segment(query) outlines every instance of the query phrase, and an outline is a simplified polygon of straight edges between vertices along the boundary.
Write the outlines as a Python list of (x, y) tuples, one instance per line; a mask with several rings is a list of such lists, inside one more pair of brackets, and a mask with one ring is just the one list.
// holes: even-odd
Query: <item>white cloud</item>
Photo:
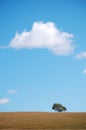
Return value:
[(76, 55), (75, 58), (78, 59), (85, 59), (86, 57), (86, 52), (82, 52), (82, 53)]
[(58, 29), (54, 23), (52, 22), (42, 23), (44, 22), (34, 22), (31, 31), (27, 31), (25, 30), (21, 33), (16, 33), (15, 37), (12, 39), (9, 45), (9, 47), (17, 49), (28, 48), (26, 49), (41, 48), (46, 48), (50, 50), (56, 54), (59, 55), (68, 55), (72, 53), (73, 53), (73, 52), (75, 48), (73, 44), (73, 36), (74, 38), (73, 34), (70, 34), (66, 32), (64, 32)]
[(83, 74), (86, 74), (86, 69), (84, 69), (83, 72)]
[(10, 90), (9, 89), (8, 94), (16, 94), (18, 92), (15, 90)]
[(3, 98), (1, 99), (0, 100), (0, 104), (6, 104), (10, 102), (11, 101), (7, 98)]

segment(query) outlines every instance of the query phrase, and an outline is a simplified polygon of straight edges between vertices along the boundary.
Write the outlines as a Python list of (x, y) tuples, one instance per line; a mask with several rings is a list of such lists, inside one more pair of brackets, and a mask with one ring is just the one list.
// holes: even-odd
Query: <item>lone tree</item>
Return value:
[(57, 103), (54, 103), (52, 107), (52, 109), (59, 112), (66, 111), (67, 111), (67, 108), (61, 104)]

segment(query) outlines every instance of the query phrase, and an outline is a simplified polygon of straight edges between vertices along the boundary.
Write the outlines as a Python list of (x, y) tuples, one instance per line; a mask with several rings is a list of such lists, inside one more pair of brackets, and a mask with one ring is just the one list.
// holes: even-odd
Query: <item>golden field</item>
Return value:
[(65, 112), (60, 113), (50, 112), (1, 112), (0, 115), (0, 129), (3, 130), (60, 130), (58, 129), (67, 130), (86, 130), (86, 114), (85, 112), (81, 113), (73, 113), (69, 112), (71, 113)]

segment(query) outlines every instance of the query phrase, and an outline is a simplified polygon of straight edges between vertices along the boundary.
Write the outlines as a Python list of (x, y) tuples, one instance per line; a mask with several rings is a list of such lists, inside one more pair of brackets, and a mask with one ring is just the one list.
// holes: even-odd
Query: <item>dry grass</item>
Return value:
[(70, 129), (77, 130), (86, 130), (86, 113), (56, 113), (40, 112), (12, 112), (10, 113), (0, 113), (0, 129), (5, 130), (24, 130), (22, 129), (29, 130), (27, 129), (32, 130), (60, 130), (58, 129), (65, 130), (63, 129), (68, 130), (72, 130)]

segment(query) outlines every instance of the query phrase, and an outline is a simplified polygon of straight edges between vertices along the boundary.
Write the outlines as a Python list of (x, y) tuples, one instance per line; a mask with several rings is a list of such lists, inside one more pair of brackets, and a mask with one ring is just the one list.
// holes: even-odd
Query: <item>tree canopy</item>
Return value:
[(57, 103), (54, 103), (52, 107), (52, 109), (59, 112), (66, 111), (67, 111), (67, 108), (61, 104)]

